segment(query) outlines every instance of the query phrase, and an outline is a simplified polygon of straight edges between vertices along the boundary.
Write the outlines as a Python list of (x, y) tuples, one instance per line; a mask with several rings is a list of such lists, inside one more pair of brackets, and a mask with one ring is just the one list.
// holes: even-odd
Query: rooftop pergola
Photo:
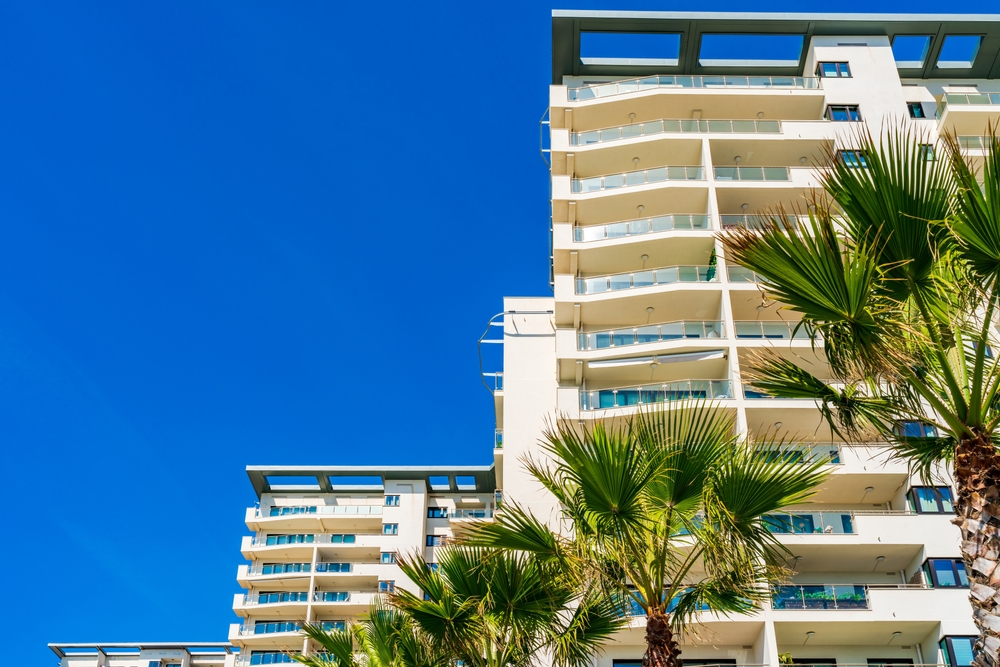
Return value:
[[(431, 491), (458, 492), (494, 492), (496, 485), (494, 466), (430, 466), (426, 467), (392, 466), (248, 466), (246, 470), (258, 498), (265, 493), (276, 491), (283, 492), (311, 492), (331, 493), (335, 491), (378, 491), (384, 488), (386, 481), (398, 480), (402, 481), (423, 480)], [(315, 484), (298, 484), (303, 477), (316, 479)], [(282, 477), (289, 478), (289, 484), (278, 484)]]

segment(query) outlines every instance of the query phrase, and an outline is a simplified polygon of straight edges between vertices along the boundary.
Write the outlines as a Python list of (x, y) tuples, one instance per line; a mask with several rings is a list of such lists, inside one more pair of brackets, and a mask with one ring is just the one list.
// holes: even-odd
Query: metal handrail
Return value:
[(720, 219), (721, 229), (730, 229), (739, 227), (759, 231), (768, 230), (776, 226), (781, 229), (788, 231), (793, 231), (797, 229), (799, 220), (808, 221), (808, 216), (784, 215), (759, 215), (721, 214)]
[(582, 178), (574, 178), (571, 182), (572, 193), (586, 193), (649, 184), (674, 180), (685, 181), (693, 180), (704, 181), (705, 177), (704, 166), (664, 166), (660, 167)]
[(637, 386), (635, 385), (589, 391), (583, 390), (580, 394), (581, 410), (587, 411), (659, 403), (680, 400), (704, 398), (711, 399), (732, 399), (731, 382), (728, 380), (681, 380), (677, 381)]
[(591, 294), (676, 283), (713, 282), (718, 282), (717, 268), (715, 266), (701, 265), (699, 266), (676, 266), (600, 276), (581, 277), (577, 279), (576, 294)]
[(783, 321), (765, 321), (761, 320), (749, 321), (740, 321), (734, 321), (735, 338), (744, 339), (810, 340), (812, 337), (805, 326), (798, 326), (799, 323)]
[[(380, 533), (360, 532), (356, 531), (352, 533), (340, 533), (336, 534), (324, 533), (305, 533), (290, 535), (276, 535), (254, 536), (251, 540), (251, 546), (255, 547), (268, 546), (289, 546), (313, 544), (354, 544), (358, 535), (380, 535)], [(300, 537), (304, 539), (293, 541), (281, 541), (281, 538)], [(269, 545), (267, 541), (275, 538)]]
[(688, 119), (661, 119), (651, 121), (570, 133), (570, 143), (574, 146), (582, 146), (637, 137), (668, 133), (781, 133), (781, 120), (710, 120)]
[(854, 610), (871, 609), (867, 586), (848, 584), (804, 584), (772, 587), (772, 607), (776, 610)]
[(767, 280), (763, 278), (751, 270), (741, 266), (735, 265), (729, 265), (727, 268), (728, 281), (731, 283), (748, 283), (767, 284)]
[[(355, 565), (380, 565), (379, 561), (341, 561), (336, 563), (330, 562), (317, 562), (313, 570), (313, 564), (308, 562), (292, 563), (256, 564), (247, 568), (246, 576), (255, 577), (290, 575), (308, 575), (314, 573), (324, 574), (329, 573), (349, 573), (353, 571)], [(273, 571), (274, 566), (283, 567), (298, 566), (300, 569), (277, 572)], [(264, 572), (265, 568), (272, 568), (271, 572)], [(340, 566), (339, 570), (330, 566)]]
[(816, 90), (822, 87), (821, 80), (815, 77), (741, 76), (654, 76), (597, 84), (591, 84), (567, 89), (568, 101), (580, 101), (662, 88), (767, 88)]
[(677, 230), (706, 230), (711, 228), (709, 216), (701, 214), (690, 214), (686, 215), (668, 215), (590, 226), (574, 226), (574, 242), (589, 242)]
[(578, 350), (603, 349), (682, 339), (719, 339), (726, 338), (724, 323), (720, 321), (676, 321), (635, 327), (578, 333)]
[(789, 167), (785, 166), (757, 167), (749, 166), (745, 167), (714, 167), (714, 177), (716, 181), (790, 181), (790, 174)]

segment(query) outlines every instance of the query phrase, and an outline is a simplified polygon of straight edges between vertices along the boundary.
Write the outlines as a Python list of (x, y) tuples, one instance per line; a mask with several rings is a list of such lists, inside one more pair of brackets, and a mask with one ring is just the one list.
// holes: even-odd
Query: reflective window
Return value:
[(911, 508), (918, 513), (954, 513), (951, 489), (947, 487), (913, 487), (910, 492), (909, 497)]
[(976, 638), (975, 636), (946, 636), (939, 643), (940, 648), (949, 667), (967, 667), (973, 664), (973, 648)]
[(393, 580), (378, 581), (378, 591), (381, 593), (390, 593), (395, 591), (395, 585)]
[(381, 564), (396, 564), (396, 552), (381, 552)]
[(384, 523), (382, 533), (384, 535), (398, 535), (398, 523)]
[(923, 566), (923, 570), (926, 582), (933, 587), (956, 587), (967, 588), (969, 585), (964, 562), (956, 559), (928, 559)]
[(817, 72), (817, 76), (825, 78), (850, 78), (851, 75), (848, 63), (844, 62), (824, 62), (818, 64)]
[(447, 537), (440, 535), (427, 535), (426, 540), (426, 546), (443, 546)]
[(390, 507), (398, 507), (400, 503), (400, 495), (386, 495), (384, 499), (385, 503), (384, 502), (385, 506)]
[(922, 119), (926, 118), (926, 114), (924, 112), (922, 104), (918, 102), (911, 102), (907, 104), (908, 111), (910, 117), (916, 119)]
[(921, 438), (924, 437), (937, 437), (936, 428), (931, 424), (924, 422), (911, 420), (897, 422), (895, 429), (896, 434), (901, 437)]
[(427, 514), (428, 518), (447, 518), (447, 508), (441, 507), (430, 507)]
[(866, 168), (867, 166), (866, 158), (863, 152), (858, 150), (842, 150), (838, 152), (838, 159), (849, 167), (862, 168)]
[(858, 105), (828, 105), (826, 113), (826, 119), (832, 121), (860, 121), (861, 117)]

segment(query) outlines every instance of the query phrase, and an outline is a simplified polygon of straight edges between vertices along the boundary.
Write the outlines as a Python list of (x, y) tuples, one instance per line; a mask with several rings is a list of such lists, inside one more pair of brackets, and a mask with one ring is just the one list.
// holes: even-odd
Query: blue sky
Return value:
[[(551, 5), (536, 3), (155, 2), (60, 2), (33, 0), (0, 4), (0, 443), (9, 519), (2, 559), (6, 592), (18, 609), (3, 631), (25, 665), (52, 664), (47, 641), (224, 640), (230, 621), (244, 510), (255, 500), (243, 468), (248, 464), (482, 464), (491, 462), (492, 402), (479, 381), (476, 340), (506, 294), (547, 295), (547, 173), (538, 153), (538, 121), (547, 103)], [(563, 8), (745, 10), (745, 2), (571, 2)], [(756, 3), (755, 11), (826, 11), (852, 8), (789, 1)], [(866, 2), (867, 11), (941, 11), (939, 2)], [(953, 8), (988, 12), (986, 2)]]

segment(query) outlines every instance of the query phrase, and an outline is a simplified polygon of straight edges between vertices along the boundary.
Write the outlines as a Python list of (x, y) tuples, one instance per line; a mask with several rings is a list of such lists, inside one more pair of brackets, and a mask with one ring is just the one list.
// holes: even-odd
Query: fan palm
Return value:
[(678, 635), (706, 608), (719, 612), (750, 613), (769, 593), (767, 583), (783, 576), (782, 556), (787, 554), (768, 529), (767, 515), (786, 506), (805, 501), (823, 477), (819, 464), (796, 463), (786, 457), (769, 457), (737, 438), (733, 415), (707, 403), (694, 403), (641, 412), (627, 420), (583, 428), (564, 420), (548, 431), (542, 446), (548, 461), (527, 460), (528, 469), (561, 503), (563, 516), (573, 528), (569, 535), (551, 529), (522, 507), (508, 504), (495, 522), (475, 528), (467, 539), (470, 543), (528, 554), (565, 571), (611, 600), (618, 600), (623, 616), (631, 612), (646, 616), (644, 667), (680, 666)]
[(954, 136), (943, 141), (944, 160), (934, 159), (933, 148), (905, 130), (892, 131), (876, 141), (866, 129), (859, 132), (857, 160), (836, 160), (823, 178), (825, 196), (815, 195), (808, 222), (788, 231), (773, 226), (760, 232), (738, 231), (722, 238), (727, 258), (758, 273), (766, 295), (801, 316), (800, 328), (821, 336), (833, 383), (816, 377), (790, 362), (773, 355), (758, 357), (749, 375), (753, 386), (772, 395), (815, 399), (831, 428), (849, 438), (872, 432), (883, 438), (927, 480), (939, 466), (950, 466), (957, 491), (956, 513), (962, 536), (962, 552), (972, 585), (971, 600), (980, 637), (974, 648), (978, 665), (995, 665), (1000, 660), (999, 569), (1000, 533), (1000, 458), (995, 445), (1000, 415), (1000, 379), (993, 328), (1000, 288), (1000, 144), (992, 130), (986, 140), (982, 166), (975, 166)]
[(624, 622), (616, 605), (592, 591), (580, 590), (575, 581), (557, 568), (531, 555), (465, 546), (452, 546), (444, 550), (434, 568), (417, 556), (401, 559), (400, 566), (409, 579), (421, 588), (422, 596), (398, 588), (391, 598), (391, 603), (410, 617), (415, 627), (450, 657), (472, 667), (519, 667), (534, 664), (545, 654), (555, 667), (589, 667), (592, 655)]
[(320, 624), (308, 624), (303, 627), (303, 633), (317, 644), (321, 650), (307, 655), (292, 655), (293, 659), (309, 667), (437, 667), (448, 664), (448, 659), (441, 649), (417, 628), (406, 614), (386, 606), (384, 602), (378, 600), (372, 607), (365, 620), (342, 629), (326, 629)]

